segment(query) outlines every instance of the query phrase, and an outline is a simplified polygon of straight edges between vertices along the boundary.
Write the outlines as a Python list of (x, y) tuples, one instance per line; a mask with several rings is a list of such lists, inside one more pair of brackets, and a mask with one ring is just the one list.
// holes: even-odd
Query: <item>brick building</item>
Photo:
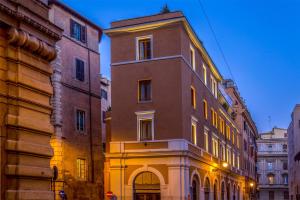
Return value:
[(103, 199), (103, 157), (101, 137), (101, 120), (100, 73), (100, 63), (99, 44), (102, 34), (102, 29), (67, 6), (58, 1), (49, 1), (50, 11), (50, 20), (59, 27), (64, 30), (62, 38), (57, 44), (56, 47), (59, 52), (57, 58), (53, 63), (54, 73), (52, 76), (52, 82), (54, 89), (54, 95), (52, 99), (52, 103), (54, 107), (52, 118), (55, 132), (51, 140), (51, 144), (54, 150), (54, 156), (51, 161), (51, 165), (58, 167), (58, 178), (52, 186), (57, 191), (63, 190), (67, 195), (68, 199)]
[(288, 146), (289, 154), (288, 159), (289, 171), (289, 191), (290, 199), (293, 200), (300, 200), (300, 172), (299, 174), (300, 168), (300, 163), (299, 165), (300, 157), (300, 108), (300, 104), (295, 105), (295, 106), (291, 115), (291, 122), (288, 128)]
[(101, 127), (102, 135), (102, 141), (104, 149), (105, 151), (106, 143), (106, 126), (105, 117), (105, 113), (111, 109), (111, 81), (108, 79), (104, 77), (101, 77), (101, 92), (100, 90), (101, 96), (101, 111), (102, 129)]
[(259, 199), (264, 200), (289, 200), (288, 177), (288, 144), (287, 129), (273, 128), (271, 132), (261, 133), (259, 139), (257, 140), (258, 150), (258, 160), (257, 162), (258, 170), (259, 186), (258, 184), (259, 192)]
[(51, 190), (51, 180), (53, 173), (50, 167), (50, 160), (53, 154), (53, 151), (50, 145), (50, 138), (54, 131), (50, 121), (52, 108), (50, 104), (50, 98), (53, 93), (50, 77), (53, 72), (50, 62), (54, 60), (56, 56), (55, 43), (61, 38), (62, 30), (58, 27), (49, 21), (49, 9), (47, 0), (30, 0), (24, 1), (0, 0), (0, 137), (0, 199), (7, 199), (11, 200), (20, 199), (36, 199), (53, 200), (53, 194)]
[(112, 109), (111, 117), (107, 117), (107, 123), (111, 124), (111, 131), (108, 137), (110, 141), (106, 154), (105, 175), (105, 191), (112, 191), (118, 199), (190, 199), (232, 199), (236, 200), (254, 198), (249, 195), (246, 184), (255, 187), (255, 172), (254, 168), (250, 180), (246, 180), (245, 172), (241, 166), (244, 158), (243, 141), (244, 133), (233, 117), (240, 114), (235, 112), (232, 98), (226, 93), (226, 89), (222, 87), (223, 78), (216, 67), (187, 20), (181, 12), (167, 13), (113, 22), (110, 29), (105, 31), (111, 39)]

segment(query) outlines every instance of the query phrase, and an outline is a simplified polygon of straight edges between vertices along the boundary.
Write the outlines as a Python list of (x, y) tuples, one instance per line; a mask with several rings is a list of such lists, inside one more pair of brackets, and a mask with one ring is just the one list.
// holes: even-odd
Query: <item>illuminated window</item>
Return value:
[(226, 145), (222, 144), (222, 160), (225, 161), (226, 161), (226, 155), (225, 146)]
[(217, 129), (218, 127), (218, 115), (216, 111), (214, 113), (215, 120), (214, 121), (215, 124), (214, 125)]
[(232, 132), (232, 143), (235, 144), (235, 134), (236, 133)]
[(218, 139), (213, 137), (212, 140), (213, 154), (215, 157), (218, 157), (219, 152), (218, 149), (219, 144), (218, 143)]
[(194, 71), (196, 70), (195, 57), (195, 51), (193, 47), (192, 46), (191, 44), (190, 47), (190, 63)]
[(209, 151), (208, 142), (208, 129), (204, 128), (204, 147), (207, 152)]
[(77, 171), (77, 178), (81, 180), (86, 180), (87, 176), (87, 171), (86, 160), (84, 159), (77, 159), (77, 164), (76, 162), (77, 169), (76, 167)]
[(226, 152), (227, 156), (226, 154), (227, 157), (226, 160), (230, 165), (231, 163), (231, 151), (227, 146)]
[(81, 60), (77, 58), (75, 59), (75, 63), (76, 67), (75, 65), (76, 70), (75, 70), (76, 72), (76, 76), (75, 74), (76, 79), (80, 81), (84, 81), (85, 77), (84, 70), (84, 61)]
[(217, 82), (213, 76), (211, 76), (211, 91), (214, 97), (217, 98), (218, 96), (218, 87)]
[(140, 141), (143, 141), (154, 140), (154, 111), (140, 111), (142, 112), (138, 112), (134, 113), (137, 115), (138, 140)]
[(274, 175), (273, 174), (269, 174), (268, 177), (268, 183), (270, 184), (274, 184)]
[(203, 80), (205, 85), (207, 85), (207, 70), (205, 65), (203, 63)]
[(229, 141), (231, 139), (230, 134), (230, 129), (229, 125), (226, 125), (226, 136)]
[(195, 90), (193, 86), (191, 86), (191, 105), (192, 105), (195, 110), (196, 108), (196, 95)]
[(237, 159), (237, 168), (240, 169), (240, 158), (238, 154)]
[(76, 127), (77, 131), (84, 132), (85, 130), (85, 111), (80, 110), (76, 110)]
[(273, 162), (268, 162), (267, 165), (267, 169), (269, 170), (273, 170)]
[(152, 57), (152, 36), (145, 36), (141, 37), (138, 37), (137, 40), (137, 60), (144, 60), (151, 59)]
[(232, 164), (235, 168), (235, 152), (232, 152)]
[(284, 174), (282, 175), (283, 179), (283, 184), (287, 185), (288, 183), (288, 174)]
[(236, 136), (236, 144), (237, 148), (240, 148), (240, 141), (238, 133)]
[(211, 122), (214, 127), (215, 124), (215, 113), (213, 108), (211, 108)]
[(151, 92), (152, 94), (151, 87), (151, 80), (142, 80), (138, 81), (138, 99), (140, 102), (147, 101), (151, 101)]
[(86, 27), (78, 23), (71, 19), (70, 22), (70, 33), (71, 37), (83, 43), (86, 43)]
[(208, 115), (207, 104), (206, 100), (203, 100), (203, 108), (204, 118), (207, 119), (208, 119)]
[(191, 131), (192, 143), (195, 145), (197, 145), (197, 126), (195, 122), (193, 120), (191, 126)]

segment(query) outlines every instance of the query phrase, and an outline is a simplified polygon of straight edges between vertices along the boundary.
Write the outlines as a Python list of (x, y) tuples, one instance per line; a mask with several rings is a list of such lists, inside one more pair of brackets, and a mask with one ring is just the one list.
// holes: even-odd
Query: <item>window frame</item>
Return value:
[[(143, 103), (152, 102), (152, 79), (148, 78), (150, 79), (144, 79), (138, 80), (138, 89), (137, 87), (138, 95), (137, 94), (138, 101), (139, 103)], [(150, 99), (148, 100), (140, 100), (140, 82), (141, 82), (144, 81), (150, 81)]]
[[(153, 111), (143, 111), (135, 112), (135, 113), (137, 116), (137, 141), (141, 142), (150, 141), (154, 141), (154, 117), (155, 111), (151, 110)], [(144, 120), (152, 120), (151, 123), (151, 140), (141, 140), (141, 126), (140, 122)]]
[(206, 86), (207, 86), (207, 68), (203, 62), (202, 70), (203, 68), (203, 81)]
[[(87, 181), (87, 171), (88, 173), (87, 159), (83, 158), (77, 158), (76, 161), (76, 175), (77, 179), (83, 181)], [(78, 169), (78, 161), (84, 161), (84, 169), (83, 178), (82, 175), (82, 171), (81, 167), (82, 165), (80, 162), (79, 165), (80, 166)]]
[(208, 105), (206, 100), (204, 98), (203, 101), (203, 112), (205, 120), (208, 120)]
[(191, 104), (194, 110), (195, 109), (196, 111), (196, 91), (194, 87), (195, 86), (191, 86)]
[[(87, 43), (87, 27), (88, 26), (84, 25), (76, 20), (72, 18), (70, 20), (70, 37), (76, 40), (77, 41), (82, 43), (85, 44)], [(79, 38), (77, 38), (75, 33), (73, 31), (73, 26), (75, 25), (79, 25), (80, 27), (80, 34)], [(81, 36), (85, 35), (84, 36), (84, 37)]]
[(206, 127), (204, 127), (204, 134), (203, 132), (204, 138), (204, 148), (206, 152), (209, 152), (209, 138), (208, 137), (209, 133), (209, 129)]
[[(192, 144), (196, 145), (197, 147), (197, 126), (198, 120), (194, 117), (192, 115), (191, 124), (191, 140)], [(194, 132), (192, 131), (194, 130)], [(194, 126), (194, 129), (193, 128)]]
[[(86, 123), (87, 119), (86, 121), (87, 117), (87, 113), (86, 110), (78, 108), (75, 108), (75, 129), (78, 133), (85, 134), (87, 129)], [(77, 125), (78, 115), (77, 117), (78, 112), (82, 112), (84, 113), (83, 124), (83, 129), (81, 130), (82, 129), (78, 129)]]
[[(153, 35), (146, 35), (144, 36), (140, 36), (136, 37), (136, 61), (145, 61), (153, 59)], [(148, 59), (140, 59), (140, 54), (139, 41), (144, 40), (146, 39), (150, 39), (150, 58)]]
[(195, 49), (191, 43), (190, 46), (189, 54), (190, 60), (190, 64), (194, 72), (195, 70), (196, 72), (196, 58), (194, 57), (196, 57), (195, 53)]

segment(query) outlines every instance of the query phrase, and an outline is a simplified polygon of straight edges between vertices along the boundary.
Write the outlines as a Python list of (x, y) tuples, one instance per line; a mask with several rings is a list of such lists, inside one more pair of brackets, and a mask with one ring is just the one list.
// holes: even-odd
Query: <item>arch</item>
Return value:
[(192, 185), (191, 187), (192, 191), (191, 189), (192, 194), (191, 195), (193, 200), (198, 200), (200, 196), (200, 183), (198, 178), (195, 174), (192, 179)]
[(226, 188), (227, 196), (227, 200), (230, 200), (231, 198), (231, 185), (229, 181), (228, 182)]
[(194, 177), (197, 177), (199, 182), (199, 187), (201, 184), (201, 177), (198, 171), (196, 169), (192, 172), (190, 180), (190, 186), (192, 186), (192, 182)]
[(209, 200), (210, 198), (210, 181), (208, 177), (206, 177), (204, 181), (204, 194), (205, 200)]
[(164, 178), (160, 172), (156, 169), (151, 167), (145, 166), (140, 168), (139, 168), (134, 171), (133, 171), (128, 180), (128, 185), (131, 186), (134, 184), (134, 181), (137, 175), (143, 172), (149, 171), (150, 172), (151, 172), (157, 176), (160, 182), (161, 187), (162, 186), (166, 185), (165, 182)]
[(237, 185), (233, 184), (233, 190), (232, 194), (233, 200), (236, 200), (236, 186)]
[(237, 200), (240, 200), (240, 194), (241, 196), (240, 191), (240, 186), (238, 184), (237, 189)]
[(161, 197), (161, 191), (159, 178), (154, 173), (147, 171), (145, 171), (140, 173), (135, 177), (133, 185), (133, 189), (134, 199), (160, 199)]
[(225, 183), (226, 182), (222, 181), (221, 186), (221, 200), (225, 200)]
[(213, 187), (213, 200), (218, 200), (218, 181), (219, 180), (215, 179)]

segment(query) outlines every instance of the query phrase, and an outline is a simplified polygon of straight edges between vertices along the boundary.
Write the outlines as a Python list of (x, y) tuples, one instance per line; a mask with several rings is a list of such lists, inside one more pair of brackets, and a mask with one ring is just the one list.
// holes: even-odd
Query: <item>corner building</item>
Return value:
[(241, 133), (232, 117), (233, 113), (232, 104), (224, 89), (220, 90), (223, 78), (199, 40), (187, 20), (181, 12), (174, 12), (113, 22), (110, 29), (105, 31), (111, 39), (112, 101), (112, 116), (106, 119), (106, 123), (111, 125), (111, 133), (106, 137), (111, 139), (107, 148), (105, 168), (105, 192), (111, 191), (118, 199), (135, 199), (139, 200), (150, 199), (156, 200), (161, 199), (232, 199), (237, 200), (249, 198), (245, 191), (245, 178), (242, 174), (240, 163)]

